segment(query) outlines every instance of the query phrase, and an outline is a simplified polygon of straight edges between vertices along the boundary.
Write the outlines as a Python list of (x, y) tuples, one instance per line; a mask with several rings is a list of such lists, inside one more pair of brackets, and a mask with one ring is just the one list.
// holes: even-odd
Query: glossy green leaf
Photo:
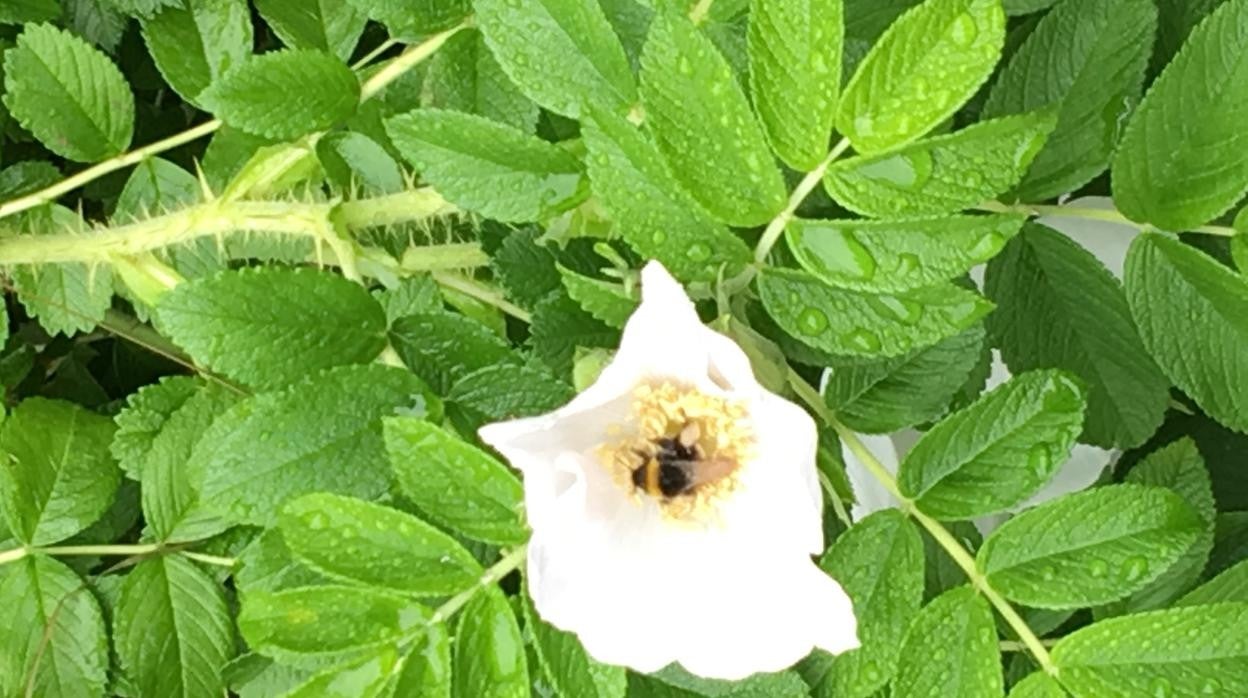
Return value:
[(527, 133), (532, 131), (538, 120), (539, 109), (510, 79), (489, 50), (481, 33), (475, 30), (466, 30), (451, 37), (431, 59), (424, 80), (422, 106), (453, 110), (480, 115)]
[(220, 670), (234, 652), (234, 634), (230, 615), (222, 589), (206, 573), (180, 555), (163, 555), (139, 563), (125, 578), (114, 613), (114, 645), (128, 679), (140, 695), (175, 698), (220, 695), (225, 689)]
[(276, 387), (293, 382), (321, 368), (372, 361), (385, 346), (385, 318), (382, 309), (363, 287), (338, 275), (311, 269), (292, 270), (275, 267), (224, 271), (213, 276), (180, 284), (163, 297), (155, 311), (161, 330), (207, 368), (256, 387)]
[(776, 268), (764, 270), (758, 277), (759, 294), (768, 313), (783, 330), (814, 348), (835, 354), (880, 357), (898, 356), (954, 335), (970, 326), (990, 311), (992, 306), (975, 294), (952, 285), (933, 286), (895, 294), (870, 294), (829, 287), (815, 277), (801, 272)]
[(978, 364), (985, 345), (985, 332), (980, 324), (932, 345), (896, 358), (832, 366), (824, 388), (824, 400), (842, 422), (861, 433), (889, 433), (936, 419), (945, 413)]
[(798, 170), (813, 170), (827, 154), (829, 137), (835, 120), (841, 83), (843, 23), (843, 0), (755, 0), (751, 3), (749, 29), (750, 79), (755, 106), (773, 149), (786, 164)]
[[(397, 287), (372, 292), (374, 296), (382, 306), (386, 314), (388, 324), (392, 326), (398, 319), (410, 315), (437, 312), (443, 310), (443, 300), (440, 289), (436, 282), (427, 274), (419, 274), (403, 278)], [(395, 337), (390, 337), (393, 345)]]
[(406, 365), (441, 394), (445, 395), (458, 378), (481, 368), (519, 362), (519, 357), (506, 342), (483, 325), (461, 315), (445, 312), (430, 312), (409, 315), (395, 320), (390, 332), (390, 341)]
[(1111, 168), (1115, 204), (1131, 219), (1174, 231), (1199, 226), (1229, 209), (1248, 189), (1248, 154), (1240, 145), (1243, 123), (1248, 120), (1248, 63), (1239, 59), (1248, 49), (1248, 1), (1229, 0), (1192, 31), (1183, 48), (1152, 85), (1127, 127)]
[(292, 140), (308, 133), (327, 129), (353, 115), (360, 98), (360, 86), (356, 76), (340, 59), (325, 52), (306, 49), (289, 49), (255, 56), (233, 66), (198, 96), (198, 101), (228, 125), (269, 138)]
[(1029, 114), (980, 122), (951, 134), (936, 136), (884, 153), (849, 158), (832, 164), (824, 178), (825, 189), (838, 203), (863, 215), (882, 218), (933, 216), (951, 213), (976, 206), (1005, 192), (1017, 184), (1044, 143), (1055, 122), (1051, 112), (1034, 112)]
[(1121, 608), (1129, 613), (1163, 607), (1196, 583), (1203, 572), (1213, 546), (1216, 509), (1208, 470), (1195, 442), (1189, 438), (1182, 438), (1151, 453), (1127, 473), (1126, 482), (1168, 488), (1181, 496), (1197, 514), (1203, 523), (1203, 527), (1193, 542), (1173, 565), (1146, 587), (1122, 602)]
[(576, 394), (569, 385), (552, 376), (549, 372), (526, 366), (511, 364), (486, 367), (465, 375), (457, 381), (446, 398), (450, 401), (473, 410), (492, 420), (496, 420), (535, 415), (550, 411), (570, 401)]
[(200, 384), (196, 379), (188, 376), (170, 376), (143, 387), (130, 395), (124, 407), (114, 418), (117, 427), (110, 445), (110, 451), (127, 477), (137, 480), (141, 475), (143, 462), (155, 439), (171, 416), (200, 390)]
[(633, 74), (620, 42), (598, 3), (588, 3), (577, 0), (475, 0), (475, 18), (487, 44), (503, 70), (530, 99), (553, 112), (576, 118), (587, 103), (621, 114), (638, 100)]
[(883, 221), (794, 219), (786, 228), (786, 241), (795, 258), (804, 269), (834, 286), (863, 291), (903, 291), (935, 284), (962, 276), (973, 267), (992, 259), (1019, 230), (1025, 221), (1023, 215), (993, 214)]
[(1067, 694), (1058, 682), (1049, 675), (1042, 672), (1035, 672), (1013, 686), (1007, 698), (1067, 698)]
[(1248, 603), (1248, 559), (1245, 559), (1227, 569), (1174, 602), (1173, 606), (1189, 606), (1228, 602)]
[(1231, 696), (1248, 694), (1248, 604), (1214, 604), (1153, 612), (1101, 621), (1076, 631), (1059, 641), (1051, 653), (1062, 683), (1076, 698), (1099, 698), (1103, 696), (1170, 695), (1177, 696)]
[(0, 602), (5, 610), (5, 632), (0, 637), (0, 693), (6, 696), (38, 696), (42, 698), (92, 698), (104, 694), (109, 664), (109, 645), (99, 603), (84, 581), (62, 563), (49, 557), (35, 555), (0, 568)]
[(1085, 406), (1085, 391), (1070, 375), (1053, 369), (1024, 373), (977, 399), (974, 403), (950, 415), (924, 434), (904, 458), (898, 474), (898, 488), (925, 512), (942, 519), (966, 519), (1000, 511), (1022, 502), (1048, 482), (1069, 453), (1082, 424)]
[(994, 589), (1015, 601), (1040, 608), (1075, 608), (1114, 601), (1141, 589), (1171, 566), (1197, 538), (1204, 522), (1184, 499), (1168, 489), (1129, 484), (1094, 488), (1047, 502), (1012, 518), (990, 535), (978, 552), (977, 565)]
[(234, 575), (234, 582), (240, 596), (244, 597), (253, 592), (272, 592), (295, 588), (323, 585), (331, 581), (295, 558), (285, 543), (280, 532), (275, 527), (265, 530), (238, 555), (239, 566)]
[(412, 2), (408, 0), (345, 0), (359, 11), (371, 18), (386, 25), (392, 35), (420, 36), (429, 34), (453, 27), (465, 19), (470, 14), (471, 0), (427, 0), (420, 2)]
[(347, 664), (322, 671), (286, 693), (280, 698), (373, 698), (386, 695), (391, 677), (399, 665), (400, 656), (393, 646), (384, 646)]
[(1170, 237), (1147, 233), (1134, 240), (1128, 253), (1124, 272), (1128, 303), (1146, 348), (1168, 378), (1201, 406), (1212, 418), (1237, 431), (1248, 432), (1248, 384), (1240, 378), (1248, 374), (1248, 280), (1198, 250)]
[(326, 576), (372, 587), (383, 587), (418, 595), (451, 595), (475, 584), (481, 573), (480, 566), (468, 551), (452, 538), (412, 515), (387, 507), (337, 495), (319, 493), (303, 496), (286, 504), (279, 517), (278, 526), (284, 541), (296, 558)]
[(534, 608), (527, 589), (521, 591), (521, 608), (526, 632), (533, 637), (532, 647), (543, 677), (560, 695), (590, 698), (623, 698), (627, 689), (627, 678), (623, 667), (601, 664), (590, 657), (574, 634), (555, 628), (541, 619)]
[(639, 301), (635, 294), (627, 293), (622, 285), (589, 277), (560, 266), (558, 270), (564, 287), (570, 297), (592, 316), (612, 327), (621, 328), (636, 309)]
[(398, 163), (380, 144), (363, 134), (351, 131), (333, 132), (318, 140), (316, 146), (317, 157), (328, 179), (336, 185), (339, 191), (356, 192), (373, 195), (397, 193), (405, 188), (406, 184), (403, 172)]
[(354, 651), (380, 647), (418, 636), (429, 621), (432, 612), (408, 598), (380, 590), (350, 586), (325, 585), (274, 592), (254, 592), (246, 596), (238, 617), (238, 630), (251, 648), (280, 660), (296, 660), (305, 656), (339, 656)]
[(918, 139), (956, 111), (990, 76), (1004, 44), (1005, 20), (999, 0), (927, 0), (899, 17), (884, 33), (860, 65), (844, 90), (836, 125), (860, 153), (874, 153)]
[(418, 696), (432, 698), (449, 698), (451, 693), (452, 669), (451, 645), (445, 625), (440, 623), (427, 626), (426, 631), (408, 653), (401, 674), (394, 683), (394, 694), (396, 698), (400, 696)]
[(0, 423), (0, 454), (5, 462), (0, 471), (0, 502), (12, 536), (29, 545), (46, 545), (63, 540), (86, 528), (104, 513), (112, 502), (120, 478), (119, 471), (108, 450), (115, 429), (110, 419), (71, 403), (34, 397), (23, 401)]
[(155, 435), (141, 463), (142, 503), (148, 534), (163, 542), (196, 540), (219, 532), (227, 526), (216, 517), (197, 512), (198, 496), (194, 475), (186, 465), (200, 439), (216, 418), (240, 400), (240, 396), (217, 385), (206, 386), (186, 400), (163, 424), (159, 433)]
[(502, 545), (522, 542), (528, 537), (521, 514), (523, 492), (518, 479), (501, 463), (485, 452), (451, 435), (435, 425), (417, 419), (397, 417), (385, 420), (384, 430), (386, 448), (401, 490), (431, 520), (472, 538)]
[(897, 676), (893, 683), (893, 698), (942, 698), (950, 695), (965, 698), (997, 698), (1004, 692), (996, 630), (992, 614), (987, 602), (970, 587), (963, 585), (941, 595), (924, 607), (914, 619), (902, 645)]
[(530, 327), (530, 336), (534, 356), (547, 366), (559, 377), (568, 378), (577, 348), (615, 348), (619, 342), (619, 332), (596, 319), (582, 309), (578, 303), (564, 294), (554, 294), (535, 306)]
[(152, 59), (164, 79), (175, 92), (190, 103), (200, 106), (199, 96), (207, 87), (233, 67), (241, 64), (252, 54), (253, 30), (248, 3), (243, 0), (196, 0), (190, 3), (168, 2), (158, 13), (142, 19), (142, 35)]
[(750, 252), (743, 242), (711, 217), (679, 183), (654, 145), (645, 134), (620, 117), (591, 107), (585, 113), (582, 132), (589, 155), (587, 161), (593, 191), (610, 213), (623, 239), (642, 256), (660, 260), (674, 276), (683, 280), (711, 280), (724, 268), (725, 276), (734, 274), (750, 261)]
[(919, 611), (923, 595), (924, 571), (922, 542), (914, 525), (897, 510), (885, 509), (859, 521), (836, 541), (819, 565), (840, 583), (853, 602), (861, 647), (836, 658), (819, 693), (844, 698), (864, 698), (873, 694), (890, 681), (896, 671), (902, 643), (910, 622)]
[(95, 162), (120, 153), (129, 145), (134, 129), (134, 98), (122, 73), (107, 56), (75, 35), (47, 24), (26, 25), (13, 48), (4, 53), (4, 103), (13, 117), (48, 149), (65, 158), (80, 162)]
[(274, 520), (282, 503), (301, 494), (324, 491), (371, 499), (386, 491), (390, 478), (379, 426), (382, 416), (404, 414), (440, 419), (440, 405), (420, 380), (404, 370), (375, 364), (335, 368), (311, 377), (280, 392), (266, 393), (244, 400), (214, 422), (193, 451), (186, 467), (199, 476), (201, 501), (208, 510), (223, 514), (229, 521), (265, 524)]
[(1092, 254), (1061, 233), (1037, 224), (1029, 224), (1020, 236), (987, 266), (984, 291), (999, 307), (986, 320), (1007, 365), (1015, 373), (1038, 368), (1061, 368), (1079, 377), (1087, 389), (1087, 417), (1081, 441), (1104, 447), (1132, 447), (1141, 444), (1159, 427), (1169, 402), (1168, 382), (1145, 350), (1118, 281)]
[(521, 222), (543, 220), (577, 204), (584, 196), (582, 167), (578, 160), (564, 149), (484, 117), (439, 109), (420, 109), (387, 120), (387, 132), (404, 157), (447, 199), (466, 209), (496, 220)]
[(349, 60), (364, 29), (367, 19), (365, 15), (355, 10), (351, 3), (340, 0), (255, 0), (256, 8), (265, 21), (288, 47), (314, 49), (328, 52), (345, 61)]
[(765, 224), (785, 206), (785, 184), (768, 148), (766, 138), (730, 66), (711, 41), (686, 18), (666, 12), (653, 20), (641, 62), (641, 87), (648, 129), (677, 179), (701, 205), (723, 223), (744, 226)]
[(51, 21), (55, 20), (61, 15), (62, 9), (57, 0), (11, 0), (0, 7), (0, 24), (18, 24)]
[(1078, 189), (1107, 168), (1127, 118), (1138, 101), (1157, 23), (1157, 11), (1153, 3), (1130, 0), (1094, 0), (1082, 2), (1062, 2), (1043, 18), (1012, 58), (993, 85), (982, 114), (986, 118), (1027, 112), (1047, 107), (1057, 108), (1057, 124), (1015, 192), (1022, 201), (1043, 201)]
[(454, 678), (452, 694), (455, 698), (528, 698), (530, 694), (529, 678), (523, 639), (514, 614), (506, 598), (497, 587), (491, 586), (478, 593), (463, 610), (458, 620), (454, 646)]

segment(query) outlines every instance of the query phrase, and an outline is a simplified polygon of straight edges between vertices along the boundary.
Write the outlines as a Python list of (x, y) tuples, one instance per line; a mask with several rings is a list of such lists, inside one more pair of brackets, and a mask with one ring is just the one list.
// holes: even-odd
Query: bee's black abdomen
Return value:
[(660, 464), (658, 482), (661, 493), (666, 497), (672, 497), (682, 494), (690, 488), (690, 478), (687, 469), (678, 465)]
[(647, 463), (644, 463), (632, 471), (632, 481), (634, 486), (644, 490), (646, 486), (646, 479)]

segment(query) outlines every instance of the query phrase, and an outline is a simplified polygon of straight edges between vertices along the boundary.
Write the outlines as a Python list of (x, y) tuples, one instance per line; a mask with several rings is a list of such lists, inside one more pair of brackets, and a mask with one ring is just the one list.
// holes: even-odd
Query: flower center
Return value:
[(634, 498), (650, 497), (658, 501), (665, 515), (679, 519), (689, 519), (712, 509), (714, 502), (732, 492), (738, 485), (738, 472), (751, 454), (754, 439), (749, 428), (747, 411), (741, 403), (668, 382), (640, 384), (634, 391), (629, 422), (623, 425), (614, 425), (610, 432), (624, 438), (604, 444), (601, 451), (604, 463), (617, 483)]

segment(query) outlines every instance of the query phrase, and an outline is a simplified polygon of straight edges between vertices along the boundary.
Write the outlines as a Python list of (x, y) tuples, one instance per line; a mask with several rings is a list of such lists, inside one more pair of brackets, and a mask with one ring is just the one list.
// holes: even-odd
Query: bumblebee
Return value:
[(653, 453), (636, 452), (643, 460), (642, 464), (632, 471), (632, 481), (636, 487), (655, 497), (671, 498), (691, 493), (703, 484), (720, 479), (732, 470), (732, 462), (721, 459), (706, 458), (698, 446), (700, 432), (696, 424), (688, 424), (674, 437), (662, 437), (653, 442)]

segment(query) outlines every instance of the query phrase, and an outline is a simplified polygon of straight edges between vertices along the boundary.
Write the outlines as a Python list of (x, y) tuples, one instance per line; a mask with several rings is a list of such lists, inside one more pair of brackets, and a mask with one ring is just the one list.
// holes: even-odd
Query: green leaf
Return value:
[(1093, 255), (1066, 236), (1039, 224), (1029, 224), (1002, 254), (989, 263), (985, 278), (985, 294), (999, 306), (986, 320), (1006, 363), (1014, 373), (1040, 368), (1061, 368), (1079, 377), (1087, 389), (1087, 417), (1081, 441), (1104, 447), (1134, 447), (1142, 443), (1158, 429), (1169, 403), (1168, 382), (1146, 352), (1118, 281)]
[(833, 366), (824, 389), (824, 399), (842, 422), (861, 433), (889, 433), (936, 419), (945, 413), (978, 364), (985, 342), (985, 332), (979, 324), (933, 345), (893, 359)]
[(115, 55), (125, 32), (128, 18), (114, 8), (104, 3), (91, 0), (67, 0), (64, 7), (63, 26), (76, 34), (109, 53)]
[(579, 274), (560, 265), (558, 269), (563, 285), (569, 296), (579, 304), (584, 310), (595, 318), (614, 328), (622, 328), (628, 319), (636, 309), (639, 301), (635, 293), (629, 293), (620, 285)]
[(331, 494), (319, 493), (304, 496), (288, 503), (279, 515), (278, 526), (286, 544), (298, 559), (328, 577), (374, 587), (383, 587), (417, 595), (451, 595), (475, 584), (482, 570), (471, 554), (452, 538), (412, 515), (380, 505)]
[(61, 8), (56, 0), (11, 0), (0, 7), (0, 24), (17, 24), (53, 21), (61, 16)]
[(1166, 489), (1132, 484), (1122, 484), (1083, 491), (1041, 504), (1007, 521), (986, 540), (977, 555), (977, 565), (994, 588), (1015, 601), (1040, 608), (1074, 608), (1111, 602), (1141, 589), (1169, 568), (1196, 539), (1204, 525), (1197, 514), (1180, 496)]
[(114, 614), (114, 643), (126, 676), (140, 695), (180, 697), (219, 695), (225, 690), (220, 671), (234, 651), (233, 627), (222, 590), (210, 577), (191, 562), (178, 555), (163, 555), (139, 563), (125, 578)]
[(427, 625), (425, 634), (409, 652), (404, 662), (402, 673), (396, 681), (393, 695), (397, 698), (405, 696), (418, 696), (432, 698), (449, 698), (451, 690), (452, 676), (452, 662), (450, 644), (445, 626), (441, 623)]
[(441, 31), (460, 23), (470, 12), (471, 0), (425, 0), (421, 2), (412, 2), (408, 0), (346, 0), (359, 11), (386, 25), (392, 35), (425, 35)]
[(1106, 169), (1126, 121), (1139, 97), (1157, 25), (1157, 11), (1153, 3), (1130, 0), (1093, 0), (1082, 2), (1063, 2), (1042, 18), (1019, 50), (1011, 57), (990, 92), (982, 113), (984, 118), (1023, 113), (1047, 107), (1057, 108), (1057, 125), (1015, 192), (1022, 201), (1041, 201), (1074, 191)]
[(155, 383), (143, 386), (129, 396), (124, 407), (114, 419), (117, 427), (110, 445), (110, 451), (127, 477), (136, 480), (140, 478), (145, 457), (153, 442), (171, 416), (200, 390), (200, 382), (189, 376), (168, 376)]
[(897, 669), (900, 650), (908, 626), (919, 610), (922, 602), (924, 582), (923, 546), (917, 530), (898, 510), (887, 509), (875, 513), (858, 522), (839, 538), (823, 557), (820, 566), (840, 583), (853, 602), (861, 647), (836, 657), (820, 693), (845, 698), (867, 698), (890, 682)]
[(1007, 15), (1011, 16), (1022, 15), (1037, 12), (1048, 8), (1056, 4), (1059, 0), (1003, 0), (1002, 4)]
[(479, 592), (461, 613), (455, 634), (453, 684), (452, 695), (456, 698), (528, 698), (530, 694), (529, 676), (525, 657), (524, 642), (511, 607), (506, 598), (496, 586), (490, 586)]
[(1001, 511), (1022, 502), (1048, 482), (1069, 453), (1082, 426), (1085, 404), (1084, 389), (1068, 374), (1054, 370), (1040, 370), (1022, 374), (976, 400), (973, 404), (952, 414), (923, 435), (905, 457), (898, 472), (898, 488), (922, 510), (941, 519), (960, 520)]
[(1248, 62), (1240, 59), (1248, 49), (1248, 2), (1234, 0), (1225, 3), (1194, 29), (1181, 50), (1153, 84), (1128, 124), (1112, 166), (1113, 201), (1128, 218), (1170, 230), (1181, 230), (1203, 224), (1229, 209), (1248, 189), (1248, 155), (1240, 145), (1243, 123), (1248, 120)]
[(391, 139), (407, 160), (447, 199), (464, 208), (496, 220), (521, 222), (544, 220), (577, 204), (584, 196), (582, 167), (578, 160), (562, 148), (483, 117), (440, 109), (421, 109), (388, 119), (386, 126)]
[[(113, 275), (111, 265), (88, 265), (81, 262), (14, 267), (10, 271), (13, 287), (26, 310), (49, 333), (71, 335), (75, 332), (92, 330), (102, 321), (112, 302)], [(33, 235), (74, 233), (87, 234), (87, 227), (80, 215), (62, 206), (53, 204), (50, 209), (50, 215), (27, 219)]]
[(920, 137), (954, 113), (990, 76), (1002, 51), (1005, 33), (1005, 20), (999, 0), (927, 0), (899, 17), (876, 42), (845, 88), (836, 125), (860, 153), (872, 153), (908, 143)]
[(350, 2), (335, 0), (255, 0), (256, 9), (287, 47), (303, 49), (315, 49), (328, 52), (345, 61), (349, 60), (364, 29), (367, 17), (355, 10)]
[(539, 105), (561, 115), (577, 118), (585, 104), (590, 104), (618, 113), (625, 111), (638, 100), (632, 71), (619, 40), (598, 3), (588, 3), (577, 0), (476, 0), (473, 4), (476, 21), (491, 51), (503, 70), (527, 96)]
[(1204, 569), (1213, 546), (1216, 511), (1209, 474), (1194, 441), (1185, 437), (1151, 453), (1127, 473), (1125, 482), (1168, 488), (1183, 498), (1203, 522), (1202, 530), (1177, 561), (1149, 585), (1122, 602), (1122, 608), (1127, 612), (1135, 612), (1163, 607), (1196, 583)]
[(505, 290), (508, 297), (523, 307), (530, 309), (560, 287), (560, 278), (555, 255), (549, 248), (537, 241), (537, 231), (518, 230), (507, 233), (499, 246), (491, 253), (490, 267), (498, 282)]
[(399, 654), (393, 646), (384, 646), (346, 665), (324, 670), (288, 692), (282, 694), (282, 698), (372, 698), (384, 695), (392, 676), (399, 665)]
[(252, 53), (253, 30), (248, 3), (243, 0), (196, 0), (190, 3), (170, 2), (158, 13), (141, 20), (142, 35), (156, 67), (172, 89), (185, 100), (197, 106), (204, 106), (198, 97), (207, 87), (234, 67), (244, 63)]
[(401, 167), (382, 145), (365, 135), (350, 131), (338, 131), (318, 140), (316, 145), (317, 157), (328, 178), (337, 186), (339, 191), (363, 193), (373, 195), (396, 193), (404, 189), (406, 185)]
[(957, 695), (961, 698), (995, 698), (1004, 693), (996, 631), (991, 610), (986, 602), (970, 586), (962, 586), (945, 593), (924, 607), (914, 619), (902, 645), (897, 677), (893, 684), (892, 697), (897, 698), (940, 698)]
[(135, 167), (120, 194), (111, 219), (125, 223), (169, 212), (197, 200), (200, 195), (200, 186), (195, 176), (173, 163), (158, 157), (153, 157), (145, 160)]
[(41, 698), (91, 698), (105, 694), (109, 661), (108, 641), (99, 604), (87, 584), (65, 565), (49, 557), (35, 555), (0, 568), (0, 602), (5, 610), (5, 633), (0, 636), (0, 693), (6, 696), (37, 696)]
[(77, 36), (46, 24), (27, 26), (17, 39), (16, 46), (4, 52), (4, 103), (14, 118), (46, 147), (60, 156), (79, 162), (97, 162), (124, 151), (130, 143), (134, 128), (134, 98), (123, 75), (107, 56)]
[(187, 462), (200, 439), (217, 417), (239, 401), (240, 396), (217, 386), (206, 386), (188, 399), (169, 416), (153, 439), (141, 462), (142, 506), (149, 534), (160, 542), (187, 541), (208, 537), (222, 531), (226, 527), (217, 517), (197, 512), (198, 494)]
[(103, 0), (103, 2), (119, 11), (131, 16), (140, 18), (149, 16), (163, 7), (172, 6), (179, 4), (178, 0)]
[(1102, 621), (1078, 630), (1059, 641), (1051, 655), (1060, 672), (1062, 684), (1078, 698), (1090, 698), (1112, 695), (1166, 695), (1181, 696), (1214, 695), (1231, 696), (1248, 694), (1248, 604), (1226, 603), (1151, 612)]
[(834, 354), (879, 357), (898, 356), (949, 337), (969, 327), (991, 310), (992, 305), (973, 293), (949, 284), (922, 288), (890, 295), (865, 293), (829, 287), (813, 276), (793, 270), (771, 268), (763, 271), (758, 278), (758, 288), (764, 307), (782, 329), (811, 347)]
[(539, 303), (534, 309), (530, 332), (534, 356), (551, 368), (557, 376), (565, 377), (570, 376), (576, 348), (613, 348), (618, 345), (619, 333), (583, 311), (577, 302), (562, 294), (556, 294)]
[(739, 681), (730, 681), (697, 677), (683, 670), (677, 665), (671, 665), (664, 669), (650, 675), (630, 674), (628, 678), (628, 698), (805, 698), (810, 695), (810, 689), (796, 672), (760, 673)]
[(796, 170), (813, 170), (827, 154), (829, 137), (836, 117), (841, 80), (843, 24), (843, 0), (752, 0), (749, 27), (750, 80), (755, 106), (773, 149), (784, 162)]
[(1241, 561), (1222, 572), (1212, 579), (1188, 593), (1178, 600), (1174, 602), (1173, 606), (1185, 606), (1202, 605), (1226, 602), (1237, 602), (1248, 603), (1248, 560)]
[(590, 106), (583, 117), (582, 132), (589, 155), (587, 162), (594, 193), (610, 213), (623, 239), (643, 257), (658, 259), (678, 278), (684, 280), (712, 280), (723, 267), (725, 276), (734, 275), (751, 260), (751, 252), (743, 242), (711, 217), (679, 183), (652, 142), (623, 118)]
[(245, 597), (238, 619), (238, 630), (252, 649), (289, 663), (310, 656), (349, 656), (352, 651), (378, 648), (417, 636), (429, 621), (431, 614), (426, 608), (405, 597), (380, 590), (351, 586), (327, 585), (293, 589), (277, 592), (252, 592)]
[(103, 514), (112, 503), (120, 478), (118, 468), (107, 451), (115, 429), (111, 420), (72, 403), (33, 397), (22, 401), (0, 425), (0, 454), (6, 461), (0, 472), (0, 500), (12, 534), (26, 545), (46, 545), (63, 540), (86, 528)]
[(389, 471), (380, 434), (380, 419), (389, 414), (409, 414), (440, 419), (440, 405), (418, 378), (400, 369), (375, 364), (341, 367), (315, 375), (280, 392), (261, 394), (245, 400), (217, 419), (197, 444), (186, 467), (201, 477), (200, 497), (207, 509), (223, 513), (229, 521), (264, 524), (275, 520), (278, 508), (287, 500), (307, 492), (326, 491), (367, 498), (383, 494), (389, 482)]
[(973, 267), (992, 259), (1018, 231), (1026, 219), (1023, 215), (993, 214), (882, 221), (793, 219), (786, 228), (786, 241), (795, 258), (803, 268), (833, 286), (862, 291), (903, 291), (930, 285), (963, 276)]
[[(372, 292), (385, 311), (388, 325), (392, 325), (399, 319), (405, 316), (423, 313), (432, 313), (442, 311), (443, 301), (439, 287), (428, 274), (418, 274), (402, 279), (397, 287)], [(395, 337), (391, 337), (392, 343)]]
[(1143, 234), (1132, 243), (1127, 256), (1124, 275), (1128, 303), (1144, 343), (1150, 354), (1171, 381), (1199, 404), (1208, 415), (1236, 431), (1248, 432), (1248, 385), (1240, 378), (1248, 374), (1248, 280), (1196, 249), (1159, 234)]
[(339, 59), (325, 52), (305, 49), (289, 49), (255, 56), (233, 66), (198, 96), (199, 102), (228, 125), (269, 138), (292, 140), (305, 134), (326, 129), (345, 120), (353, 114), (360, 99), (360, 86), (355, 74)]
[(448, 401), (475, 411), (492, 420), (499, 420), (545, 413), (565, 404), (574, 397), (575, 393), (568, 384), (555, 378), (546, 371), (519, 365), (501, 365), (486, 367), (465, 375), (457, 381), (447, 396)]
[(1014, 685), (1008, 696), (1012, 698), (1068, 698), (1058, 682), (1050, 676), (1042, 672), (1035, 672)]
[(783, 179), (771, 156), (765, 136), (730, 66), (712, 43), (687, 19), (674, 13), (663, 13), (654, 19), (641, 61), (641, 86), (648, 128), (677, 178), (700, 204), (722, 222), (743, 227), (767, 223), (785, 206), (786, 194)]
[(528, 133), (533, 131), (539, 116), (539, 109), (510, 79), (490, 52), (481, 33), (475, 30), (466, 30), (451, 37), (431, 59), (425, 76), (422, 106), (452, 110), (476, 114)]
[(509, 344), (483, 325), (461, 315), (440, 311), (414, 314), (396, 319), (390, 331), (390, 341), (405, 364), (440, 394), (446, 395), (458, 378), (481, 368), (519, 362), (519, 357), (512, 350)]
[(204, 366), (255, 387), (276, 387), (290, 383), (321, 368), (372, 361), (384, 348), (386, 324), (383, 310), (363, 287), (336, 274), (307, 269), (295, 270), (270, 267), (224, 271), (209, 277), (179, 284), (162, 298), (155, 311), (162, 331)]
[(262, 533), (238, 556), (239, 566), (234, 576), (235, 585), (240, 595), (244, 597), (253, 592), (273, 592), (294, 588), (322, 585), (329, 581), (322, 575), (295, 559), (276, 528), (269, 528)]
[(501, 463), (483, 451), (449, 434), (435, 425), (413, 418), (394, 417), (384, 421), (385, 446), (400, 489), (432, 521), (471, 538), (501, 545), (521, 543), (528, 538), (522, 515), (523, 490), (517, 478)]
[(627, 678), (623, 668), (599, 663), (590, 657), (574, 634), (556, 628), (545, 622), (539, 617), (526, 587), (519, 595), (525, 630), (533, 637), (532, 647), (544, 680), (554, 687), (557, 695), (590, 698), (623, 698), (627, 689)]
[(976, 206), (1001, 194), (1017, 184), (1044, 143), (1055, 122), (1052, 112), (1047, 111), (980, 122), (956, 132), (927, 139), (884, 153), (850, 158), (833, 163), (824, 178), (825, 188), (836, 201), (849, 209), (866, 216), (892, 218), (943, 215)]

